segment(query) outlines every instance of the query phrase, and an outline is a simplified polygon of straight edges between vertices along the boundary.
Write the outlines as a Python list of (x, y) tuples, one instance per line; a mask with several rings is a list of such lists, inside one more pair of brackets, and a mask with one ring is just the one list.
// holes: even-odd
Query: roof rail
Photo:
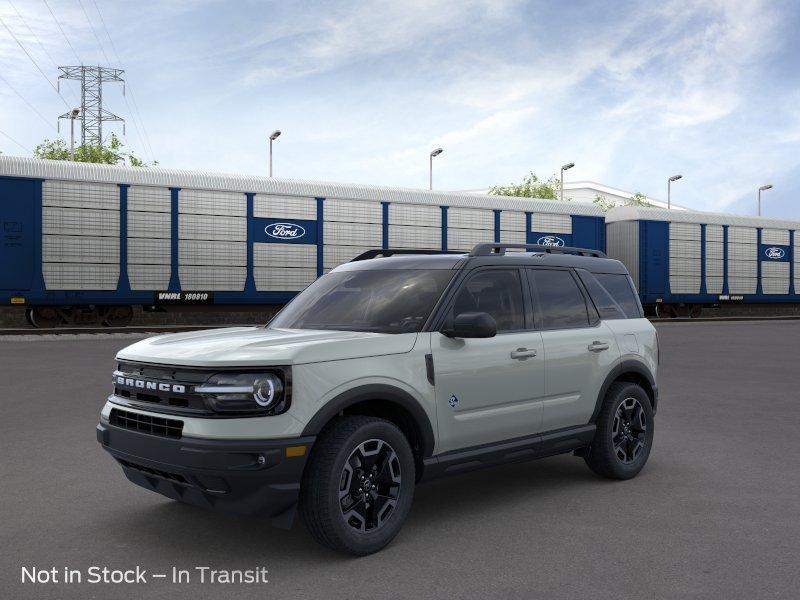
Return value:
[(432, 255), (455, 254), (465, 254), (465, 252), (449, 251), (426, 249), (372, 249), (366, 251), (350, 260), (349, 262), (368, 260), (379, 257), (387, 257), (395, 255)]
[(469, 254), (470, 257), (481, 256), (488, 256), (494, 254), (501, 255), (505, 254), (506, 249), (519, 249), (530, 250), (536, 252), (560, 254), (569, 254), (601, 258), (607, 258), (606, 254), (598, 250), (574, 247), (562, 246), (553, 246), (537, 244), (505, 243), (483, 243), (475, 246)]

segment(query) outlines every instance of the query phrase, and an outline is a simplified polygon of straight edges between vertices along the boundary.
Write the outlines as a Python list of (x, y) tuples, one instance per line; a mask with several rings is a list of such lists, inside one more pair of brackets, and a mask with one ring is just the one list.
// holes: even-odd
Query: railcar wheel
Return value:
[(689, 317), (692, 318), (698, 318), (701, 316), (703, 307), (699, 304), (692, 304), (689, 310)]
[(107, 308), (102, 317), (102, 324), (109, 327), (125, 327), (131, 323), (133, 316), (133, 310), (131, 306), (112, 306)]
[(54, 307), (34, 307), (29, 309), (28, 320), (34, 328), (52, 328), (57, 327), (62, 324), (62, 319), (58, 309)]
[(686, 304), (681, 304), (679, 305), (674, 305), (674, 312), (676, 317), (685, 318), (689, 318), (691, 314), (691, 306)]

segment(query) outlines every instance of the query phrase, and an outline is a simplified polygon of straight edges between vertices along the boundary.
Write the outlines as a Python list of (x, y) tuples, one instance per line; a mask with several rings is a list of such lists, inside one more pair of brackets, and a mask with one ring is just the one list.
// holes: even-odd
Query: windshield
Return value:
[(330, 273), (318, 279), (295, 298), (270, 323), (269, 328), (312, 329), (324, 329), (389, 333), (419, 332), (454, 274), (452, 270), (415, 270), (362, 270)]

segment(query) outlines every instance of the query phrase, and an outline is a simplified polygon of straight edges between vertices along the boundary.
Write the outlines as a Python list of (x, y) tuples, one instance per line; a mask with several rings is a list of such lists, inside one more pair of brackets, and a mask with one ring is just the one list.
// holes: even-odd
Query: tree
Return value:
[(601, 208), (605, 212), (609, 211), (616, 206), (616, 202), (613, 200), (599, 194), (594, 197), (593, 202)]
[[(155, 166), (159, 163), (155, 160), (151, 165), (136, 157), (133, 152), (124, 149), (124, 144), (116, 135), (112, 133), (110, 140), (107, 144), (99, 146), (85, 144), (75, 147), (74, 160), (78, 162), (83, 162), (107, 164), (117, 164), (141, 167)], [(69, 148), (64, 140), (60, 139), (52, 140), (46, 139), (34, 148), (34, 157), (43, 159), (68, 161), (70, 153)]]
[(524, 177), (522, 183), (518, 184), (511, 184), (507, 186), (495, 186), (489, 189), (489, 194), (505, 196), (525, 197), (555, 200), (559, 198), (560, 184), (560, 180), (554, 175), (545, 181), (540, 180), (537, 175), (532, 172)]
[[(637, 192), (624, 202), (622, 206), (632, 206), (651, 207), (654, 205), (647, 201), (647, 197), (641, 192)], [(617, 206), (617, 203), (613, 200), (599, 194), (594, 198), (593, 202), (601, 208), (605, 212)]]
[(647, 201), (647, 197), (641, 192), (636, 192), (626, 203), (626, 205), (631, 206), (636, 206), (653, 207), (653, 204)]

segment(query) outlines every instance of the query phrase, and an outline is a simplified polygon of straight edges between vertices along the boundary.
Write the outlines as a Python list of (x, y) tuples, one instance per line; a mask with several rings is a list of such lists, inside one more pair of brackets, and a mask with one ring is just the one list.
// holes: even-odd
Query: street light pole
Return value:
[(761, 195), (762, 191), (765, 191), (770, 189), (773, 187), (772, 184), (768, 184), (760, 187), (759, 186), (758, 193), (758, 216), (761, 216)]
[(430, 152), (429, 158), (429, 190), (432, 190), (432, 168), (433, 158), (439, 155), (443, 152), (443, 148), (438, 148)]
[(271, 178), (273, 175), (273, 143), (281, 134), (281, 130), (276, 130), (269, 136), (269, 177)]
[(70, 140), (70, 161), (74, 161), (74, 123), (75, 119), (80, 113), (80, 109), (74, 108), (69, 112), (70, 120), (71, 133)]
[(564, 171), (571, 169), (576, 165), (573, 161), (562, 166), (560, 172), (560, 200), (563, 201)]
[(678, 180), (682, 178), (682, 175), (678, 174), (673, 176), (668, 179), (668, 210), (671, 209), (671, 183)]

